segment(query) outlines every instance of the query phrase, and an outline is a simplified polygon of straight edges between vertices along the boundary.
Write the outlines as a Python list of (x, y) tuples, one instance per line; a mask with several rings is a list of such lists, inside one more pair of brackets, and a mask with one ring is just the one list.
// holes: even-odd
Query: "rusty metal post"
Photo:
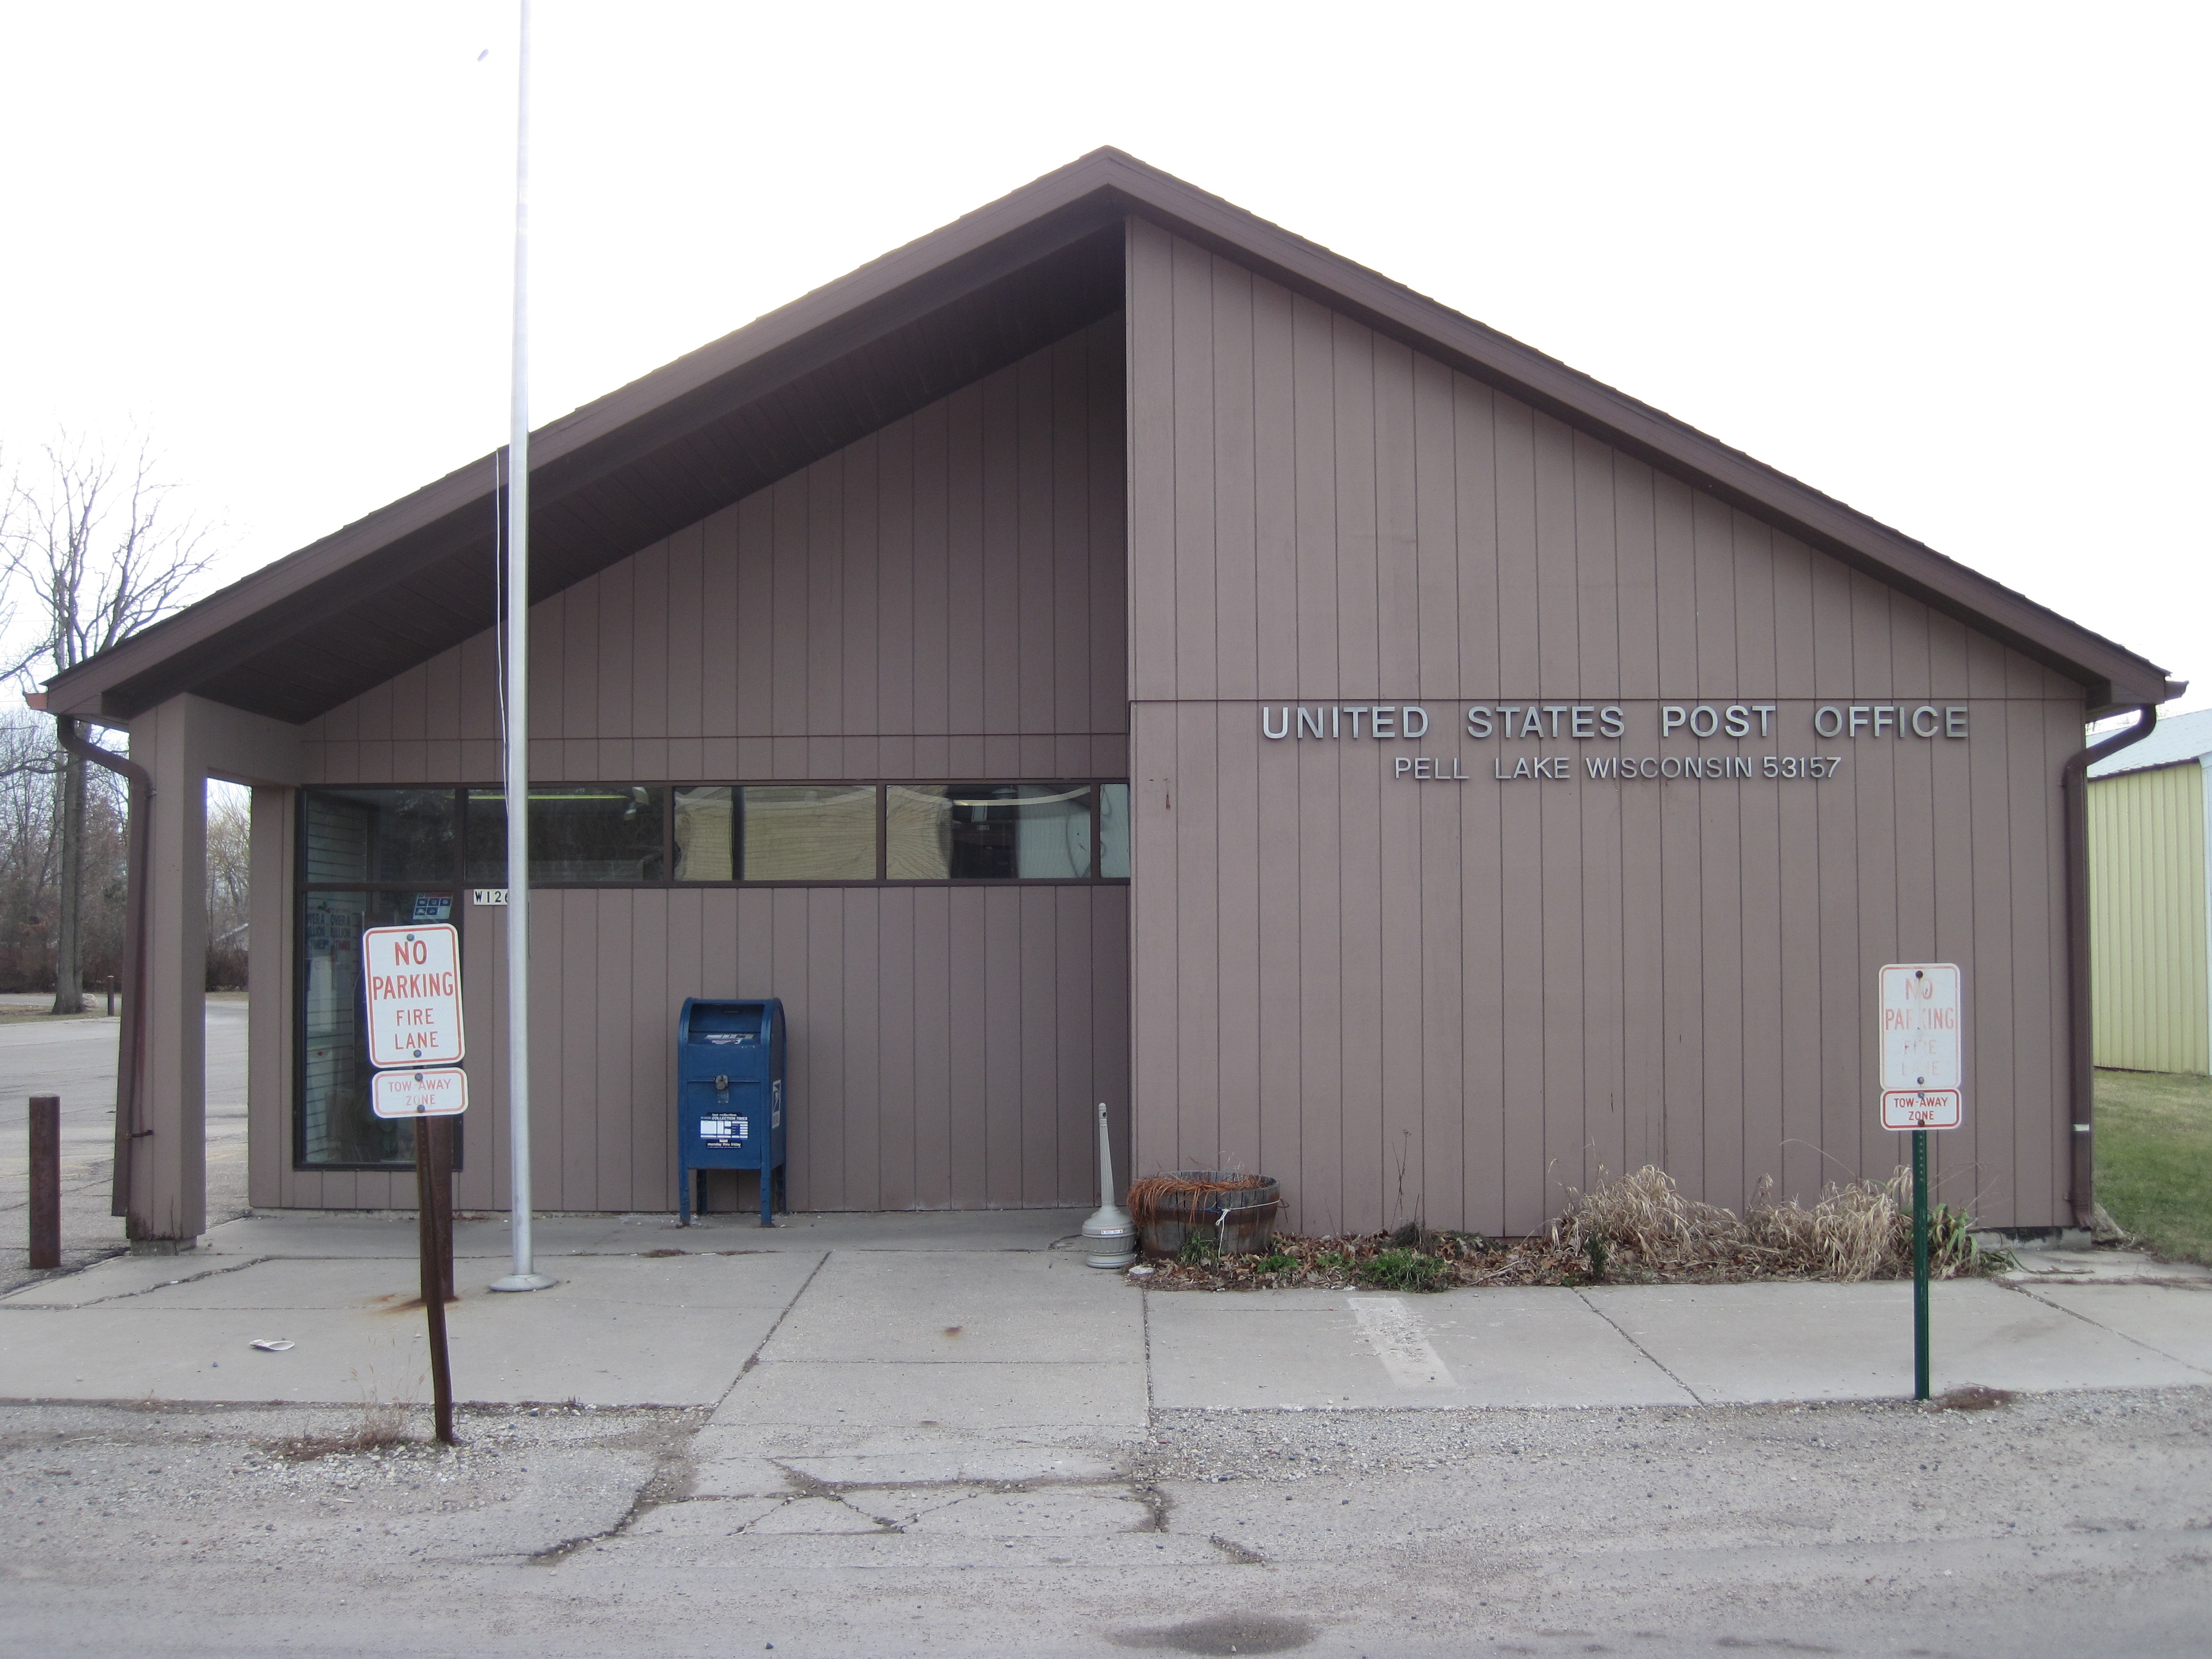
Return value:
[(30, 1097), (28, 1121), (28, 1164), (29, 1267), (33, 1269), (53, 1269), (61, 1266), (59, 1159), (60, 1156), (59, 1097), (49, 1095)]
[(449, 1304), (458, 1299), (454, 1286), (453, 1220), (453, 1192), (456, 1121), (450, 1117), (435, 1117), (419, 1126), (434, 1137), (432, 1166), (434, 1193), (433, 1218), (444, 1298)]
[(444, 1119), (422, 1116), (415, 1121), (421, 1297), (425, 1310), (433, 1389), (435, 1435), (440, 1443), (455, 1444), (453, 1399), (447, 1345), (446, 1309), (451, 1271), (443, 1265), (439, 1219), (440, 1166), (447, 1155)]

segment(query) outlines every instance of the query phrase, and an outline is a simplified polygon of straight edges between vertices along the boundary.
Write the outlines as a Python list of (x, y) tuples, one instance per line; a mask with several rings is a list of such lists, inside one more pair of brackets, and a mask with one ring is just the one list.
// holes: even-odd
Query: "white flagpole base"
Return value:
[(550, 1276), (534, 1272), (507, 1275), (491, 1282), (488, 1288), (491, 1291), (501, 1292), (519, 1292), (541, 1290), (555, 1286), (560, 1281)]

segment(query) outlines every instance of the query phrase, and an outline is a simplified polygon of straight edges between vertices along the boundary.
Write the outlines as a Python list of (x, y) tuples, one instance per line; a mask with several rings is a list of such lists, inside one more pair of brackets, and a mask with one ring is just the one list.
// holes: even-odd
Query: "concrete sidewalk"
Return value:
[[(663, 1216), (542, 1218), (538, 1262), (561, 1281), (550, 1291), (501, 1297), (484, 1289), (508, 1253), (505, 1220), (458, 1224), (458, 1304), (449, 1314), (456, 1395), (465, 1401), (712, 1407), (710, 1434), (738, 1462), (772, 1448), (846, 1456), (901, 1456), (914, 1443), (1109, 1441), (1140, 1435), (1155, 1409), (1304, 1410), (1644, 1406), (1898, 1398), (1911, 1392), (1911, 1286), (1899, 1283), (1461, 1290), (1422, 1297), (1370, 1291), (1154, 1292), (1082, 1263), (1075, 1211), (793, 1217), (773, 1231), (720, 1217), (684, 1231)], [(411, 1404), (427, 1397), (428, 1371), (410, 1216), (304, 1213), (255, 1216), (212, 1229), (201, 1250), (179, 1257), (118, 1257), (0, 1297), (0, 1400)], [(2104, 1254), (2051, 1253), (2008, 1281), (1942, 1282), (1934, 1288), (1935, 1384), (2038, 1391), (2212, 1383), (2212, 1273)]]

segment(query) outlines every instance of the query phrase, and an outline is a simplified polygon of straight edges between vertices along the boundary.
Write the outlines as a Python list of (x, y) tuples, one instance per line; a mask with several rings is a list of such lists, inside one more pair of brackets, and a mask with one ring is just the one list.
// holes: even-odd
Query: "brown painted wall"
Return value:
[[(544, 781), (1126, 776), (1122, 329), (1114, 318), (963, 390), (532, 608), (532, 775)], [(672, 1209), (671, 1054), (677, 1011), (685, 995), (782, 995), (793, 1034), (790, 1199), (799, 1208), (975, 1207), (1094, 1203), (1090, 1105), (1127, 1099), (1127, 888), (1026, 887), (549, 890), (533, 898), (533, 1165), (541, 1206), (587, 1210)], [(493, 645), (483, 635), (304, 727), (301, 748), (310, 783), (495, 782), (498, 769)], [(507, 1202), (497, 1012), (502, 988), (496, 910), (463, 916), (473, 1089), (459, 1202), (484, 1207)], [(408, 1206), (412, 1177), (291, 1170), (289, 1070), (256, 1061), (256, 1148), (283, 1127), (271, 1201), (289, 1206)]]
[[(1282, 1178), (1302, 1231), (1373, 1227), (1407, 1218), (1513, 1234), (1534, 1230), (1596, 1170), (1660, 1163), (1692, 1194), (1740, 1206), (1765, 1175), (1808, 1199), (1827, 1180), (1891, 1172), (1905, 1152), (1875, 1124), (1874, 979), (1883, 961), (1952, 959), (1966, 966), (1970, 1006), (1968, 1128), (1935, 1136), (1940, 1194), (1998, 1224), (2060, 1224), (2066, 1182), (2059, 766), (2081, 741), (2082, 692), (2033, 662), (1525, 405), (1141, 222), (1129, 242), (1131, 682), (1137, 879), (1133, 922), (1136, 1170), (1238, 1164)], [(1844, 753), (1832, 781), (1594, 783), (1581, 776), (1583, 753)], [(1623, 703), (1632, 736), (1619, 744), (1483, 742), (1459, 736), (1467, 704), (1534, 701)], [(1260, 705), (1425, 702), (1437, 726), (1420, 744), (1265, 740)], [(1967, 741), (1814, 743), (1813, 705), (1888, 699), (1970, 703)], [(1772, 701), (1796, 741), (1655, 742), (1657, 702)], [(1497, 782), (1493, 758), (1569, 753), (1573, 781)], [(1465, 784), (1417, 784), (1392, 774), (1398, 753), (1462, 758)]]

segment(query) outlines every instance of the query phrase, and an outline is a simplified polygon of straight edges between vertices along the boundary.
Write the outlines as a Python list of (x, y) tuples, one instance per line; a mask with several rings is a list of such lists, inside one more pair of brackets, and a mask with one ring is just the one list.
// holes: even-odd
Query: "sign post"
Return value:
[(1915, 1375), (1915, 1400), (1930, 1398), (1929, 1269), (1927, 1136), (1929, 1131), (1960, 1127), (1963, 1120), (1963, 1024), (1960, 970), (1954, 963), (1888, 964), (1881, 969), (1881, 1115), (1884, 1129), (1911, 1131), (1912, 1138)]
[(380, 1118), (410, 1120), (415, 1126), (421, 1292), (426, 1314), (436, 1437), (442, 1443), (455, 1443), (445, 1308), (453, 1293), (451, 1188), (451, 1120), (466, 1109), (458, 931), (449, 923), (365, 928), (362, 952), (372, 1066), (372, 1109)]

